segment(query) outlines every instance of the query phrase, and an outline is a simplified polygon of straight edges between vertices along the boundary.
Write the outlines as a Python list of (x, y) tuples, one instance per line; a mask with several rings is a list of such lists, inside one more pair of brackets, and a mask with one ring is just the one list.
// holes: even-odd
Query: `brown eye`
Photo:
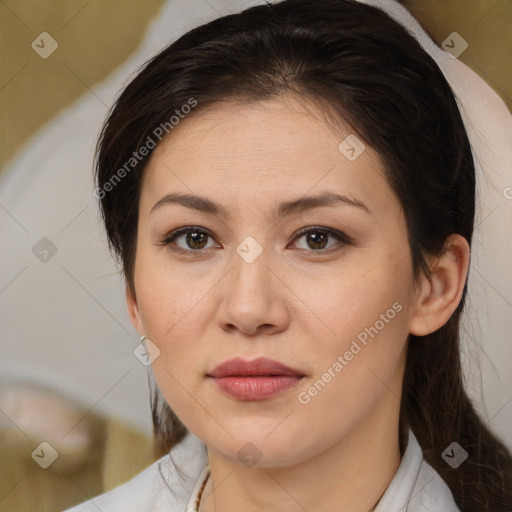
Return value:
[[(294, 241), (304, 238), (306, 246), (301, 249), (307, 250), (311, 250), (314, 252), (329, 252), (331, 248), (336, 247), (336, 245), (343, 245), (351, 243), (351, 239), (346, 235), (340, 232), (328, 228), (312, 227), (301, 230), (294, 239)], [(334, 244), (326, 249), (330, 238), (335, 238), (338, 242), (338, 244)]]
[[(161, 245), (169, 246), (172, 250), (183, 253), (201, 252), (203, 249), (212, 247), (207, 247), (208, 239), (212, 238), (210, 234), (203, 230), (192, 226), (181, 228), (172, 232), (162, 241)], [(176, 242), (182, 239), (181, 246)]]
[(314, 249), (324, 249), (327, 243), (329, 236), (328, 234), (321, 232), (310, 232), (305, 235), (307, 243)]
[(207, 242), (208, 235), (202, 232), (193, 231), (186, 233), (185, 238), (186, 244), (193, 249), (200, 249), (204, 248)]

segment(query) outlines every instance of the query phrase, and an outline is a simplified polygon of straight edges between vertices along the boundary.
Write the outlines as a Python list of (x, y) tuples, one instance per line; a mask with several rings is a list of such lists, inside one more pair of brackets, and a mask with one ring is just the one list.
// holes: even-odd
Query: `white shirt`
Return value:
[[(67, 510), (66, 512), (150, 512), (187, 512), (190, 504), (194, 503), (202, 482), (207, 473), (205, 469), (208, 463), (205, 446), (195, 435), (188, 433), (182, 442), (173, 448), (171, 452), (158, 460), (127, 482), (110, 491)], [(424, 460), (421, 448), (413, 432), (409, 430), (408, 444), (397, 471), (376, 507), (375, 512), (461, 512), (455, 503), (450, 489), (434, 469)]]

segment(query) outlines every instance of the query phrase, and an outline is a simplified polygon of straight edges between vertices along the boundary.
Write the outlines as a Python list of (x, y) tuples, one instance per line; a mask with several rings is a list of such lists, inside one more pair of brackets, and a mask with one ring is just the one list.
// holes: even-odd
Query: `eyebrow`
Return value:
[[(300, 213), (314, 208), (334, 206), (339, 204), (343, 204), (359, 208), (371, 214), (370, 209), (362, 202), (344, 195), (327, 191), (315, 196), (309, 196), (283, 202), (272, 209), (271, 214), (274, 218), (279, 219), (290, 215), (294, 213)], [(155, 203), (150, 212), (150, 216), (157, 210), (166, 205), (176, 204), (205, 213), (212, 214), (222, 217), (229, 218), (229, 214), (221, 204), (207, 198), (196, 195), (181, 193), (171, 193), (164, 196)]]

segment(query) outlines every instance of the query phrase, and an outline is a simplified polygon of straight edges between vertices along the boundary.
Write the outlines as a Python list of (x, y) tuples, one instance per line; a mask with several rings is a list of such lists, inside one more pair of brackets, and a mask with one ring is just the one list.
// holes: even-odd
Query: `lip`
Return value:
[(295, 386), (305, 375), (299, 371), (273, 360), (261, 357), (250, 361), (239, 358), (230, 359), (219, 365), (211, 372), (207, 374), (219, 389), (228, 395), (237, 399), (254, 401), (267, 399), (282, 393)]
[(305, 376), (301, 372), (276, 361), (262, 357), (248, 361), (238, 357), (226, 361), (218, 366), (208, 375), (215, 378), (238, 376)]

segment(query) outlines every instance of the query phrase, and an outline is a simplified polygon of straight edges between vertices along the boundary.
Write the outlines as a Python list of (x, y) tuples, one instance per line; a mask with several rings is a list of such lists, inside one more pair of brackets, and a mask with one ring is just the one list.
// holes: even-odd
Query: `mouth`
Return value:
[(220, 391), (236, 399), (247, 401), (255, 401), (267, 399), (282, 393), (297, 385), (305, 376), (305, 374), (276, 361), (265, 358), (259, 358), (251, 361), (247, 361), (240, 358), (235, 358), (222, 363), (207, 375)]

